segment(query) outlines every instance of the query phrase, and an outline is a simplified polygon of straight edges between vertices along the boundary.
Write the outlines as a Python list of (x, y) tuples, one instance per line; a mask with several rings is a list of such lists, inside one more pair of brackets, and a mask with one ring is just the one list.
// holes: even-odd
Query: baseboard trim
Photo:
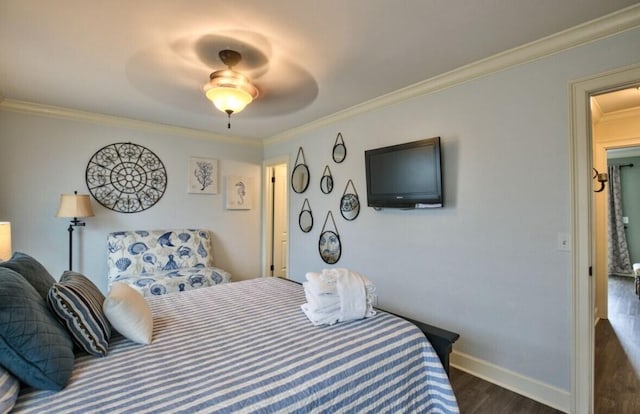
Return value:
[(569, 413), (571, 404), (571, 396), (570, 392), (522, 375), (469, 355), (460, 352), (454, 351), (451, 355), (450, 365), (458, 369), (507, 389), (551, 407), (564, 412)]

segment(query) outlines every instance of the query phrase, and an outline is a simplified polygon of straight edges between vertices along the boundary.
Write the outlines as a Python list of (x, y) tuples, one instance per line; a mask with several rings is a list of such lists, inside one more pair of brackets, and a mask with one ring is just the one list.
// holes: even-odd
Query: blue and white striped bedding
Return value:
[(186, 413), (199, 412), (254, 413), (293, 412), (304, 413), (385, 413), (458, 413), (458, 407), (447, 377), (435, 352), (420, 331), (408, 322), (384, 313), (368, 319), (323, 327), (313, 326), (300, 309), (305, 297), (301, 286), (274, 278), (261, 278), (179, 293), (147, 298), (154, 317), (154, 335), (151, 345), (139, 345), (119, 336), (112, 340), (107, 356), (102, 358), (84, 355), (77, 358), (69, 386), (58, 392), (23, 389), (15, 406), (15, 412), (114, 413)]

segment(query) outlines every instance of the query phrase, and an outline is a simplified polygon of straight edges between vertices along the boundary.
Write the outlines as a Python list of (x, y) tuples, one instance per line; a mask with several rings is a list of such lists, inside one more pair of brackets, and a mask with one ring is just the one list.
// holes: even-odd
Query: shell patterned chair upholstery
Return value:
[(212, 236), (210, 231), (202, 229), (179, 229), (175, 230), (146, 230), (124, 231), (110, 233), (107, 238), (108, 252), (108, 271), (109, 286), (115, 282), (126, 282), (145, 296), (159, 295), (210, 286), (231, 281), (231, 275), (225, 270), (215, 267), (213, 261)]

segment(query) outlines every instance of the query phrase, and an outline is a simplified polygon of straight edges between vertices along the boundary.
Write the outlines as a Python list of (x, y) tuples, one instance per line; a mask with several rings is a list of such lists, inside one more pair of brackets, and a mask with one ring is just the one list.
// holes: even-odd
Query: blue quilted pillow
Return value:
[(53, 311), (68, 329), (76, 343), (89, 354), (96, 356), (103, 356), (107, 354), (108, 344), (111, 334), (111, 326), (103, 311), (104, 296), (94, 284), (85, 276), (77, 272), (65, 271), (59, 283), (54, 283), (49, 292), (48, 301)]
[(32, 257), (24, 253), (19, 252), (15, 252), (12, 256), (10, 260), (0, 263), (0, 267), (8, 268), (16, 272), (25, 278), (36, 290), (45, 301), (47, 297), (49, 289), (55, 282), (55, 280), (42, 264)]
[(64, 388), (70, 378), (74, 362), (73, 343), (67, 331), (51, 313), (46, 303), (34, 288), (19, 274), (0, 266), (0, 364), (22, 382), (39, 389), (58, 390)]

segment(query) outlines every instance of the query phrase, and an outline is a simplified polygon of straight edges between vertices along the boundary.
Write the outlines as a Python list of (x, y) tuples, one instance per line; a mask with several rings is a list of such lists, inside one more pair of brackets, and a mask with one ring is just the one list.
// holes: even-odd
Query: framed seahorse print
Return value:
[(251, 177), (235, 176), (226, 176), (226, 208), (235, 210), (250, 209), (252, 208), (252, 203), (253, 185)]

